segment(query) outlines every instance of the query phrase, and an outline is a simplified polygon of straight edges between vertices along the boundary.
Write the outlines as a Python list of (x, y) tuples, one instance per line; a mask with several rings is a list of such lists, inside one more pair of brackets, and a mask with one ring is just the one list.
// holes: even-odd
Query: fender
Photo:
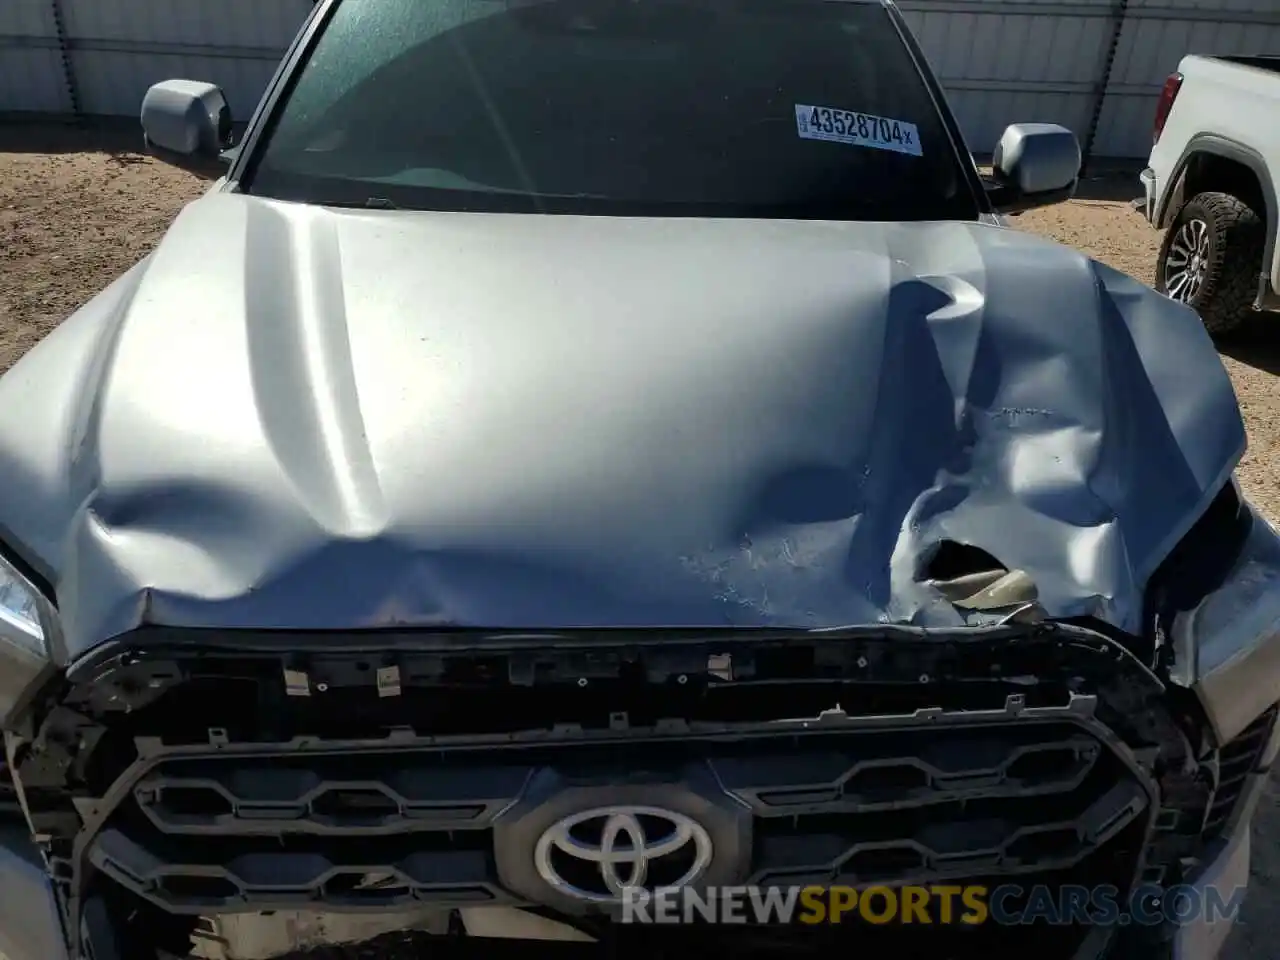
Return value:
[(1280, 265), (1276, 258), (1276, 238), (1280, 221), (1280, 205), (1277, 201), (1275, 181), (1263, 156), (1256, 150), (1232, 139), (1209, 133), (1200, 133), (1191, 137), (1174, 167), (1170, 180), (1171, 188), (1164, 191), (1153, 221), (1159, 229), (1167, 228), (1185, 200), (1185, 178), (1187, 167), (1196, 155), (1209, 154), (1240, 163), (1254, 173), (1261, 186), (1266, 207), (1267, 230), (1255, 309), (1280, 309)]

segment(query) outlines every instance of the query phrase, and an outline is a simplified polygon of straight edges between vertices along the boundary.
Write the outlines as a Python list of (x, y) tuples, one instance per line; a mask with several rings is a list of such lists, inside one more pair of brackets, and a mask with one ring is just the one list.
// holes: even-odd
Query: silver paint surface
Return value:
[(55, 585), (70, 657), (138, 625), (331, 629), (447, 625), (533, 628), (670, 625), (823, 627), (891, 621), (940, 626), (967, 621), (918, 574), (941, 539), (972, 543), (1031, 577), (1050, 616), (1095, 614), (1126, 630), (1137, 627), (1144, 580), (1227, 480), (1246, 442), (1229, 379), (1194, 313), (1071, 249), (992, 225), (558, 217), (331, 210), (214, 192), (187, 207), (154, 254), (102, 293), (0, 378), (0, 536)]

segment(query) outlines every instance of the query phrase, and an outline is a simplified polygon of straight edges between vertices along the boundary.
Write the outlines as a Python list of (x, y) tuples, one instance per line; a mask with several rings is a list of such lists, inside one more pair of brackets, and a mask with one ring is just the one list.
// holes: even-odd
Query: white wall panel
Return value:
[(1112, 31), (1110, 0), (1088, 0), (1067, 5), (1055, 0), (1009, 2), (994, 0), (904, 0), (900, 6), (943, 85), (971, 150), (988, 154), (1004, 127), (1015, 121), (1056, 121), (1072, 129), (1083, 140), (1087, 135), (1097, 85)]
[(1129, 15), (1124, 23), (1098, 128), (1097, 150), (1098, 154), (1122, 157), (1145, 157), (1151, 148), (1153, 119), (1160, 90), (1167, 76), (1175, 71), (1181, 58), (1188, 54), (1227, 55), (1280, 54), (1280, 0), (1131, 0)]
[[(1110, 80), (1095, 129), (1094, 155), (1144, 157), (1149, 147), (1151, 119), (1161, 82), (1186, 53), (1231, 54), (1280, 53), (1280, 0), (1131, 0), (1111, 58), (1117, 25), (1115, 0), (900, 0), (900, 6), (943, 84), (972, 150), (987, 153), (1007, 123), (1038, 120), (1063, 123), (1087, 141), (1092, 128), (1101, 84), (1111, 61)], [(84, 113), (134, 116), (149, 84), (174, 76), (208, 79), (223, 86), (238, 118), (248, 119), (284, 51), (312, 6), (311, 0), (61, 0), (70, 63)], [(0, 110), (67, 111), (70, 102), (51, 0), (0, 0)]]
[(221, 85), (237, 119), (248, 120), (282, 55), (311, 7), (310, 0), (62, 0), (66, 30), (72, 46), (71, 60), (85, 113), (111, 115), (135, 115), (150, 84), (173, 77), (207, 80)]
[(70, 110), (70, 103), (50, 0), (0, 0), (0, 112), (31, 111), (61, 113)]

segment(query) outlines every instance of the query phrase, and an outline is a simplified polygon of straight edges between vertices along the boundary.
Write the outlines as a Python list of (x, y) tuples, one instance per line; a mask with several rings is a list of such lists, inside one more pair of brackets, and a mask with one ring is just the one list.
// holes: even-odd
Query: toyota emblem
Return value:
[(598, 903), (618, 903), (627, 887), (682, 886), (694, 883), (705, 873), (713, 857), (713, 843), (705, 828), (685, 814), (656, 807), (624, 805), (589, 809), (561, 819), (541, 834), (534, 851), (535, 868), (543, 880), (557, 891), (577, 899)]

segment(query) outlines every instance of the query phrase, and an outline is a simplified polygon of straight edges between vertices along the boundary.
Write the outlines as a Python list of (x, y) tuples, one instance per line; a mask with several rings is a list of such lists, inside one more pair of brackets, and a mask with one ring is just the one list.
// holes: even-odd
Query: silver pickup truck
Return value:
[[(180, 213), (159, 245), (0, 377), (0, 709), (12, 786), (0, 840), (0, 951), (11, 960), (229, 960), (528, 956), (534, 939), (563, 959), (926, 957), (932, 960), (1214, 960), (1249, 872), (1251, 814), (1280, 743), (1280, 538), (1233, 481), (1246, 436), (1228, 376), (1194, 311), (1072, 249), (992, 223), (996, 216), (1069, 198), (1081, 163), (1074, 135), (1052, 124), (1011, 124), (985, 181), (897, 7), (870, 0), (321, 0), (287, 55), (218, 185)], [(171, 157), (225, 153), (233, 117), (216, 85), (188, 80), (155, 85), (141, 107), (147, 143)], [(862, 907), (839, 922), (740, 922), (752, 894), (784, 904), (801, 891)], [(628, 898), (675, 903), (677, 923), (627, 922)]]

